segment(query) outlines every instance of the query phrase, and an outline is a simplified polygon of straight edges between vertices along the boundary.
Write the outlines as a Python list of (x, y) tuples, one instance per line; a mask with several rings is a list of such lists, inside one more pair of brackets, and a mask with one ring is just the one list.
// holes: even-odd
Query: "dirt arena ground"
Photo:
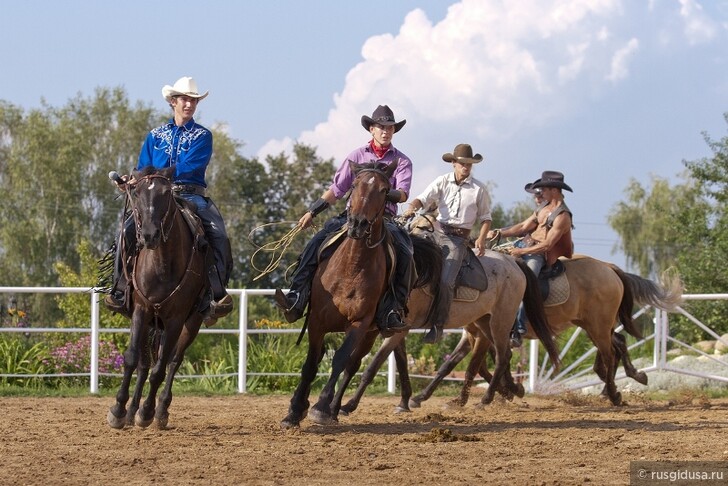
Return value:
[(109, 397), (57, 398), (0, 398), (0, 485), (128, 484), (133, 485), (337, 484), (493, 484), (514, 485), (629, 484), (630, 460), (699, 460), (728, 461), (728, 399), (686, 398), (662, 402), (647, 401), (635, 396), (625, 396), (629, 405), (615, 409), (596, 397), (568, 396), (528, 396), (508, 403), (498, 399), (486, 409), (446, 407), (449, 398), (434, 398), (408, 414), (393, 414), (396, 397), (365, 397), (358, 411), (335, 426), (322, 428), (304, 420), (300, 429), (283, 431), (278, 424), (287, 411), (289, 396), (262, 397), (244, 395), (229, 397), (174, 397), (168, 430), (129, 428), (115, 431), (106, 425), (106, 413), (113, 400)]

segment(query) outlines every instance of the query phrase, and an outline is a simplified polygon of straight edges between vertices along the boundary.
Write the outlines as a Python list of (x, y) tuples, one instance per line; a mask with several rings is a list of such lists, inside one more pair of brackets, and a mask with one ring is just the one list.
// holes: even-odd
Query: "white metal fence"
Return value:
[[(90, 368), (88, 373), (43, 375), (22, 375), (0, 374), (0, 377), (59, 376), (88, 376), (90, 380), (90, 393), (97, 393), (99, 389), (99, 336), (105, 333), (129, 333), (128, 329), (102, 327), (100, 320), (99, 302), (103, 295), (84, 287), (0, 287), (0, 295), (36, 293), (51, 294), (80, 293), (88, 294), (91, 313), (89, 327), (74, 328), (38, 327), (0, 327), (0, 333), (89, 333), (91, 337)], [(250, 329), (248, 325), (249, 297), (274, 295), (273, 289), (228, 289), (229, 294), (239, 297), (239, 316), (237, 329), (202, 328), (200, 334), (229, 334), (238, 336), (237, 391), (246, 393), (248, 376), (263, 374), (247, 370), (248, 337), (253, 334), (268, 334), (299, 333), (301, 329)], [(546, 391), (556, 388), (576, 389), (602, 383), (588, 376), (588, 371), (575, 371), (580, 364), (595, 353), (594, 348), (566, 367), (556, 376), (545, 362), (539, 365), (539, 343), (533, 340), (530, 344), (528, 382), (529, 391)], [(655, 332), (629, 348), (648, 345), (652, 341), (654, 350), (652, 366), (642, 369), (646, 372), (663, 371), (687, 374), (704, 378), (728, 382), (728, 368), (725, 375), (719, 375), (682, 369), (670, 365), (667, 358), (667, 343), (685, 348), (725, 366), (725, 362), (675, 338), (670, 335), (668, 313), (655, 309)], [(396, 389), (396, 368), (393, 355), (389, 356), (387, 372), (389, 393), (394, 393)], [(719, 341), (720, 336), (681, 307), (676, 312), (685, 316), (695, 325)], [(685, 300), (728, 300), (728, 294), (694, 294), (683, 296)], [(562, 350), (563, 357), (582, 330), (575, 327), (573, 333)], [(635, 317), (650, 310), (646, 307), (636, 312)], [(290, 374), (298, 374), (299, 370), (290, 370)]]

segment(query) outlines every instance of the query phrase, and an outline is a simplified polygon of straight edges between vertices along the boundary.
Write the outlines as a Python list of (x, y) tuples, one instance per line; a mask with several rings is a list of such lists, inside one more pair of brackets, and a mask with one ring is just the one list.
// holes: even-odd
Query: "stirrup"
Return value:
[(233, 301), (230, 295), (226, 294), (223, 298), (218, 301), (211, 300), (208, 314), (206, 317), (214, 319), (218, 319), (223, 317), (229, 314), (233, 309)]
[[(289, 323), (292, 323), (300, 319), (303, 315), (303, 307), (305, 307), (305, 302), (302, 306), (300, 302), (301, 294), (294, 291), (289, 292), (287, 297), (280, 289), (276, 289), (275, 298), (276, 303), (283, 312), (284, 316)], [(292, 296), (296, 297), (294, 303), (290, 302)]]

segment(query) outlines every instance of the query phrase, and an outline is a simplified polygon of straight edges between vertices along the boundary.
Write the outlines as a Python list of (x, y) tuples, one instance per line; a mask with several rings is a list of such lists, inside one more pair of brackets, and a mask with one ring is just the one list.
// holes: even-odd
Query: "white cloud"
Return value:
[(688, 41), (692, 45), (701, 44), (712, 40), (716, 35), (718, 29), (716, 23), (711, 20), (703, 11), (703, 7), (695, 0), (680, 0), (681, 7), (680, 14), (684, 23), (684, 33)]
[[(517, 2), (485, 2), (478, 0), (464, 0), (451, 6), (443, 20), (434, 25), (421, 9), (412, 10), (406, 17), (398, 33), (370, 37), (362, 47), (362, 60), (348, 72), (343, 90), (334, 96), (334, 105), (327, 120), (300, 134), (298, 141), (316, 146), (320, 155), (342, 158), (363, 138), (358, 121), (361, 114), (370, 114), (378, 104), (389, 104), (398, 118), (407, 117), (421, 128), (456, 124), (479, 136), (508, 133), (529, 124), (539, 124), (569, 109), (575, 94), (568, 84), (587, 70), (595, 80), (612, 71), (612, 56), (619, 39), (612, 40), (605, 25), (613, 17), (621, 14), (621, 3), (616, 0), (521, 0)], [(281, 144), (268, 142), (267, 149), (278, 148)], [(599, 47), (591, 47), (595, 39), (600, 41)], [(601, 76), (592, 76), (601, 70)]]
[(611, 69), (607, 77), (608, 80), (614, 83), (622, 80), (628, 76), (629, 72), (627, 64), (630, 59), (639, 46), (639, 42), (636, 38), (631, 38), (624, 47), (616, 51), (612, 59), (611, 65)]

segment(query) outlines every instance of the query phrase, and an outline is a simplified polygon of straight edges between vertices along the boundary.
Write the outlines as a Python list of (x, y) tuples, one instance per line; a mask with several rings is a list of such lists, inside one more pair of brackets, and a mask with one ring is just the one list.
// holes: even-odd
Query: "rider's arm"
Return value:
[(571, 229), (571, 218), (568, 212), (563, 212), (556, 217), (552, 227), (548, 231), (546, 237), (543, 241), (536, 243), (535, 245), (524, 248), (514, 248), (510, 251), (511, 255), (518, 257), (528, 254), (541, 254), (546, 253), (554, 247), (561, 237)]
[(530, 216), (530, 217), (518, 224), (508, 227), (494, 230), (487, 235), (492, 238), (496, 232), (500, 232), (501, 236), (506, 237), (519, 237), (529, 233), (536, 229), (538, 225), (538, 221), (535, 213)]

